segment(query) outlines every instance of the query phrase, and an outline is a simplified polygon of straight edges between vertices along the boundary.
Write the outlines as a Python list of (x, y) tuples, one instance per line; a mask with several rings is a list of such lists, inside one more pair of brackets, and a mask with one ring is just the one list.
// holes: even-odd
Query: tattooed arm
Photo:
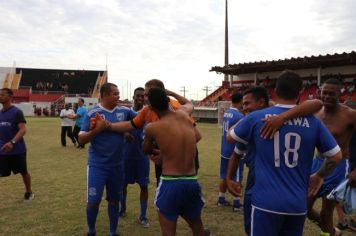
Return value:
[(314, 174), (310, 177), (309, 188), (308, 195), (316, 195), (323, 183), (323, 179), (329, 175), (331, 174), (338, 164), (342, 159), (342, 155), (341, 151), (339, 151), (334, 155), (330, 157), (326, 158), (325, 158), (324, 162), (320, 169)]

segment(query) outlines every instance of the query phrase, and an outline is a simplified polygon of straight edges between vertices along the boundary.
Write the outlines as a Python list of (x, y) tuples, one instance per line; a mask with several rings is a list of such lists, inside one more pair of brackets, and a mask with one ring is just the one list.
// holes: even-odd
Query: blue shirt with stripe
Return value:
[(240, 123), (231, 133), (233, 138), (246, 145), (251, 144), (255, 146), (255, 183), (253, 188), (252, 205), (259, 209), (279, 214), (286, 214), (299, 215), (306, 214), (307, 208), (307, 191), (315, 147), (326, 157), (334, 156), (340, 149), (335, 140), (323, 123), (313, 115), (295, 118), (287, 121), (275, 135), (273, 139), (262, 139), (260, 131), (263, 124), (262, 119), (266, 117), (279, 114), (286, 111), (292, 107), (291, 105), (276, 105), (276, 106), (253, 112), (244, 118)]
[[(103, 131), (97, 135), (91, 140), (91, 144), (88, 153), (89, 153), (88, 164), (89, 166), (106, 167), (112, 167), (122, 165), (124, 156), (124, 147), (125, 143), (123, 135), (120, 133), (109, 131)], [(96, 113), (98, 113), (106, 120), (113, 122), (128, 121), (135, 117), (136, 113), (130, 109), (126, 107), (116, 107), (111, 111), (104, 108), (99, 104), (92, 109), (85, 115), (81, 129), (81, 131), (88, 132), (90, 129), (90, 118), (96, 117)]]
[(230, 157), (233, 152), (235, 145), (236, 144), (231, 144), (227, 142), (226, 137), (228, 130), (234, 125), (242, 118), (243, 118), (243, 115), (238, 109), (231, 107), (224, 113), (223, 118), (222, 132), (221, 143), (221, 157), (223, 158), (230, 159)]

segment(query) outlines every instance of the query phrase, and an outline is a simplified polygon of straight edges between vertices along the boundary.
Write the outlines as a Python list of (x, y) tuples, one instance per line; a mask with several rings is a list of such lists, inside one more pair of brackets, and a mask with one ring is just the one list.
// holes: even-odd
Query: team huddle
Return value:
[[(349, 145), (352, 135), (356, 129), (356, 111), (338, 102), (341, 87), (339, 80), (333, 79), (326, 80), (321, 89), (321, 100), (312, 100), (297, 104), (303, 85), (299, 75), (291, 71), (285, 71), (277, 78), (275, 104), (271, 106), (267, 90), (261, 87), (253, 87), (240, 94), (231, 95), (232, 107), (225, 112), (221, 144), (221, 158), (218, 206), (231, 206), (224, 196), (227, 190), (234, 196), (232, 207), (234, 211), (243, 211), (245, 234), (253, 236), (262, 236), (303, 235), (304, 224), (307, 217), (320, 226), (321, 235), (336, 235), (338, 228), (334, 228), (333, 217), (334, 208), (338, 213), (339, 222), (342, 226), (346, 221), (341, 204), (328, 198), (329, 193), (347, 178), (349, 187), (356, 188), (356, 178), (355, 159), (349, 151)], [(201, 217), (204, 201), (198, 178), (198, 155), (197, 144), (202, 137), (191, 115), (194, 108), (192, 103), (185, 98), (166, 89), (160, 80), (150, 80), (145, 84), (145, 88), (135, 88), (132, 108), (118, 106), (120, 95), (117, 85), (110, 83), (103, 84), (100, 89), (100, 103), (82, 117), (80, 131), (76, 139), (80, 148), (89, 143), (87, 171), (87, 206), (86, 211), (88, 230), (88, 235), (96, 235), (96, 221), (105, 188), (109, 219), (109, 236), (118, 235), (118, 218), (126, 216), (127, 185), (137, 183), (140, 187), (140, 214), (137, 221), (145, 228), (150, 226), (147, 215), (150, 158), (155, 166), (157, 185), (154, 201), (158, 214), (162, 235), (175, 235), (178, 217), (181, 216), (188, 224), (194, 235), (210, 235), (210, 231), (204, 227)], [(25, 151), (23, 140), (25, 120), (22, 113), (10, 106), (11, 91), (1, 89), (0, 100), (3, 105), (0, 118), (0, 127), (1, 131), (0, 138), (0, 176), (9, 176), (11, 172), (23, 174), (27, 198), (33, 198), (30, 182), (30, 177), (27, 171)], [(313, 209), (314, 202), (319, 198), (323, 199), (320, 213)], [(245, 164), (248, 168), (246, 184), (243, 188), (241, 183)], [(15, 153), (17, 157), (17, 162), (23, 167), (14, 169), (18, 165), (8, 158)], [(11, 118), (12, 125), (2, 126)], [(314, 159), (315, 149), (318, 153)]]
[[(339, 223), (345, 223), (345, 217), (340, 206), (334, 201), (327, 198), (329, 193), (347, 178), (348, 171), (349, 143), (352, 135), (356, 128), (356, 111), (338, 103), (341, 85), (338, 80), (330, 79), (323, 84), (321, 91), (321, 98), (323, 102), (316, 100), (308, 101), (296, 106), (302, 86), (302, 81), (296, 73), (287, 70), (278, 77), (276, 88), (277, 97), (275, 106), (269, 107), (268, 95), (265, 89), (260, 87), (251, 88), (245, 92), (243, 97), (232, 97), (232, 108), (226, 112), (234, 115), (224, 115), (224, 122), (223, 129), (227, 131), (227, 137), (222, 137), (221, 170), (222, 184), (227, 187), (220, 189), (218, 205), (227, 188), (236, 198), (242, 195), (240, 182), (236, 182), (236, 171), (244, 162), (248, 166), (249, 171), (244, 192), (244, 201), (243, 206), (245, 231), (247, 235), (302, 235), (306, 216), (320, 226), (322, 235), (336, 235), (338, 229), (333, 227), (333, 212), (336, 205), (339, 215)], [(322, 208), (320, 213), (316, 212), (312, 206), (317, 198), (322, 198)], [(237, 117), (241, 117), (240, 113), (235, 109), (242, 105), (244, 112), (251, 113), (228, 124)], [(349, 175), (349, 185), (355, 188), (355, 169)], [(222, 146), (230, 146), (230, 156), (224, 152), (227, 148)], [(313, 161), (315, 149), (319, 150), (317, 155)]]

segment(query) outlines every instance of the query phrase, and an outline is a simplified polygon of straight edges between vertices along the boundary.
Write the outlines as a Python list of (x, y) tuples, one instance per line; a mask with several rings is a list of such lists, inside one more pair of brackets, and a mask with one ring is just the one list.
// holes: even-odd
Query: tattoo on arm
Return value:
[(318, 171), (318, 175), (324, 178), (325, 177), (330, 175), (333, 171), (337, 165), (338, 163), (338, 161), (333, 159), (334, 158), (326, 158), (324, 161), (323, 165), (321, 167)]

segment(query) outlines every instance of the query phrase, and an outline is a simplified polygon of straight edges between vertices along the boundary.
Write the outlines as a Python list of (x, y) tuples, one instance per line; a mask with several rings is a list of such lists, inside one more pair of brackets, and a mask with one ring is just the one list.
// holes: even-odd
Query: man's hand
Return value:
[(10, 142), (5, 143), (1, 148), (1, 152), (2, 151), (6, 153), (9, 153), (13, 148), (13, 144)]
[(355, 188), (356, 188), (356, 169), (354, 169), (348, 176), (349, 181), (348, 183), (350, 187)]
[(315, 196), (318, 192), (324, 181), (324, 180), (317, 172), (310, 177), (309, 183), (308, 196), (308, 197)]
[(261, 137), (265, 139), (269, 138), (272, 139), (279, 128), (284, 124), (285, 120), (281, 113), (280, 115), (272, 116), (262, 119), (262, 120), (264, 123), (263, 127), (261, 129)]
[(230, 179), (226, 179), (227, 187), (228, 187), (228, 191), (235, 197), (242, 197), (242, 191), (241, 189), (242, 187), (240, 182), (236, 182)]
[(124, 135), (125, 140), (127, 143), (131, 143), (135, 140), (134, 136), (130, 133), (129, 132), (125, 132)]
[(103, 119), (103, 117), (98, 113), (96, 113), (95, 122), (95, 127), (92, 129), (98, 132), (100, 132), (106, 129), (110, 128), (111, 124), (111, 123)]

